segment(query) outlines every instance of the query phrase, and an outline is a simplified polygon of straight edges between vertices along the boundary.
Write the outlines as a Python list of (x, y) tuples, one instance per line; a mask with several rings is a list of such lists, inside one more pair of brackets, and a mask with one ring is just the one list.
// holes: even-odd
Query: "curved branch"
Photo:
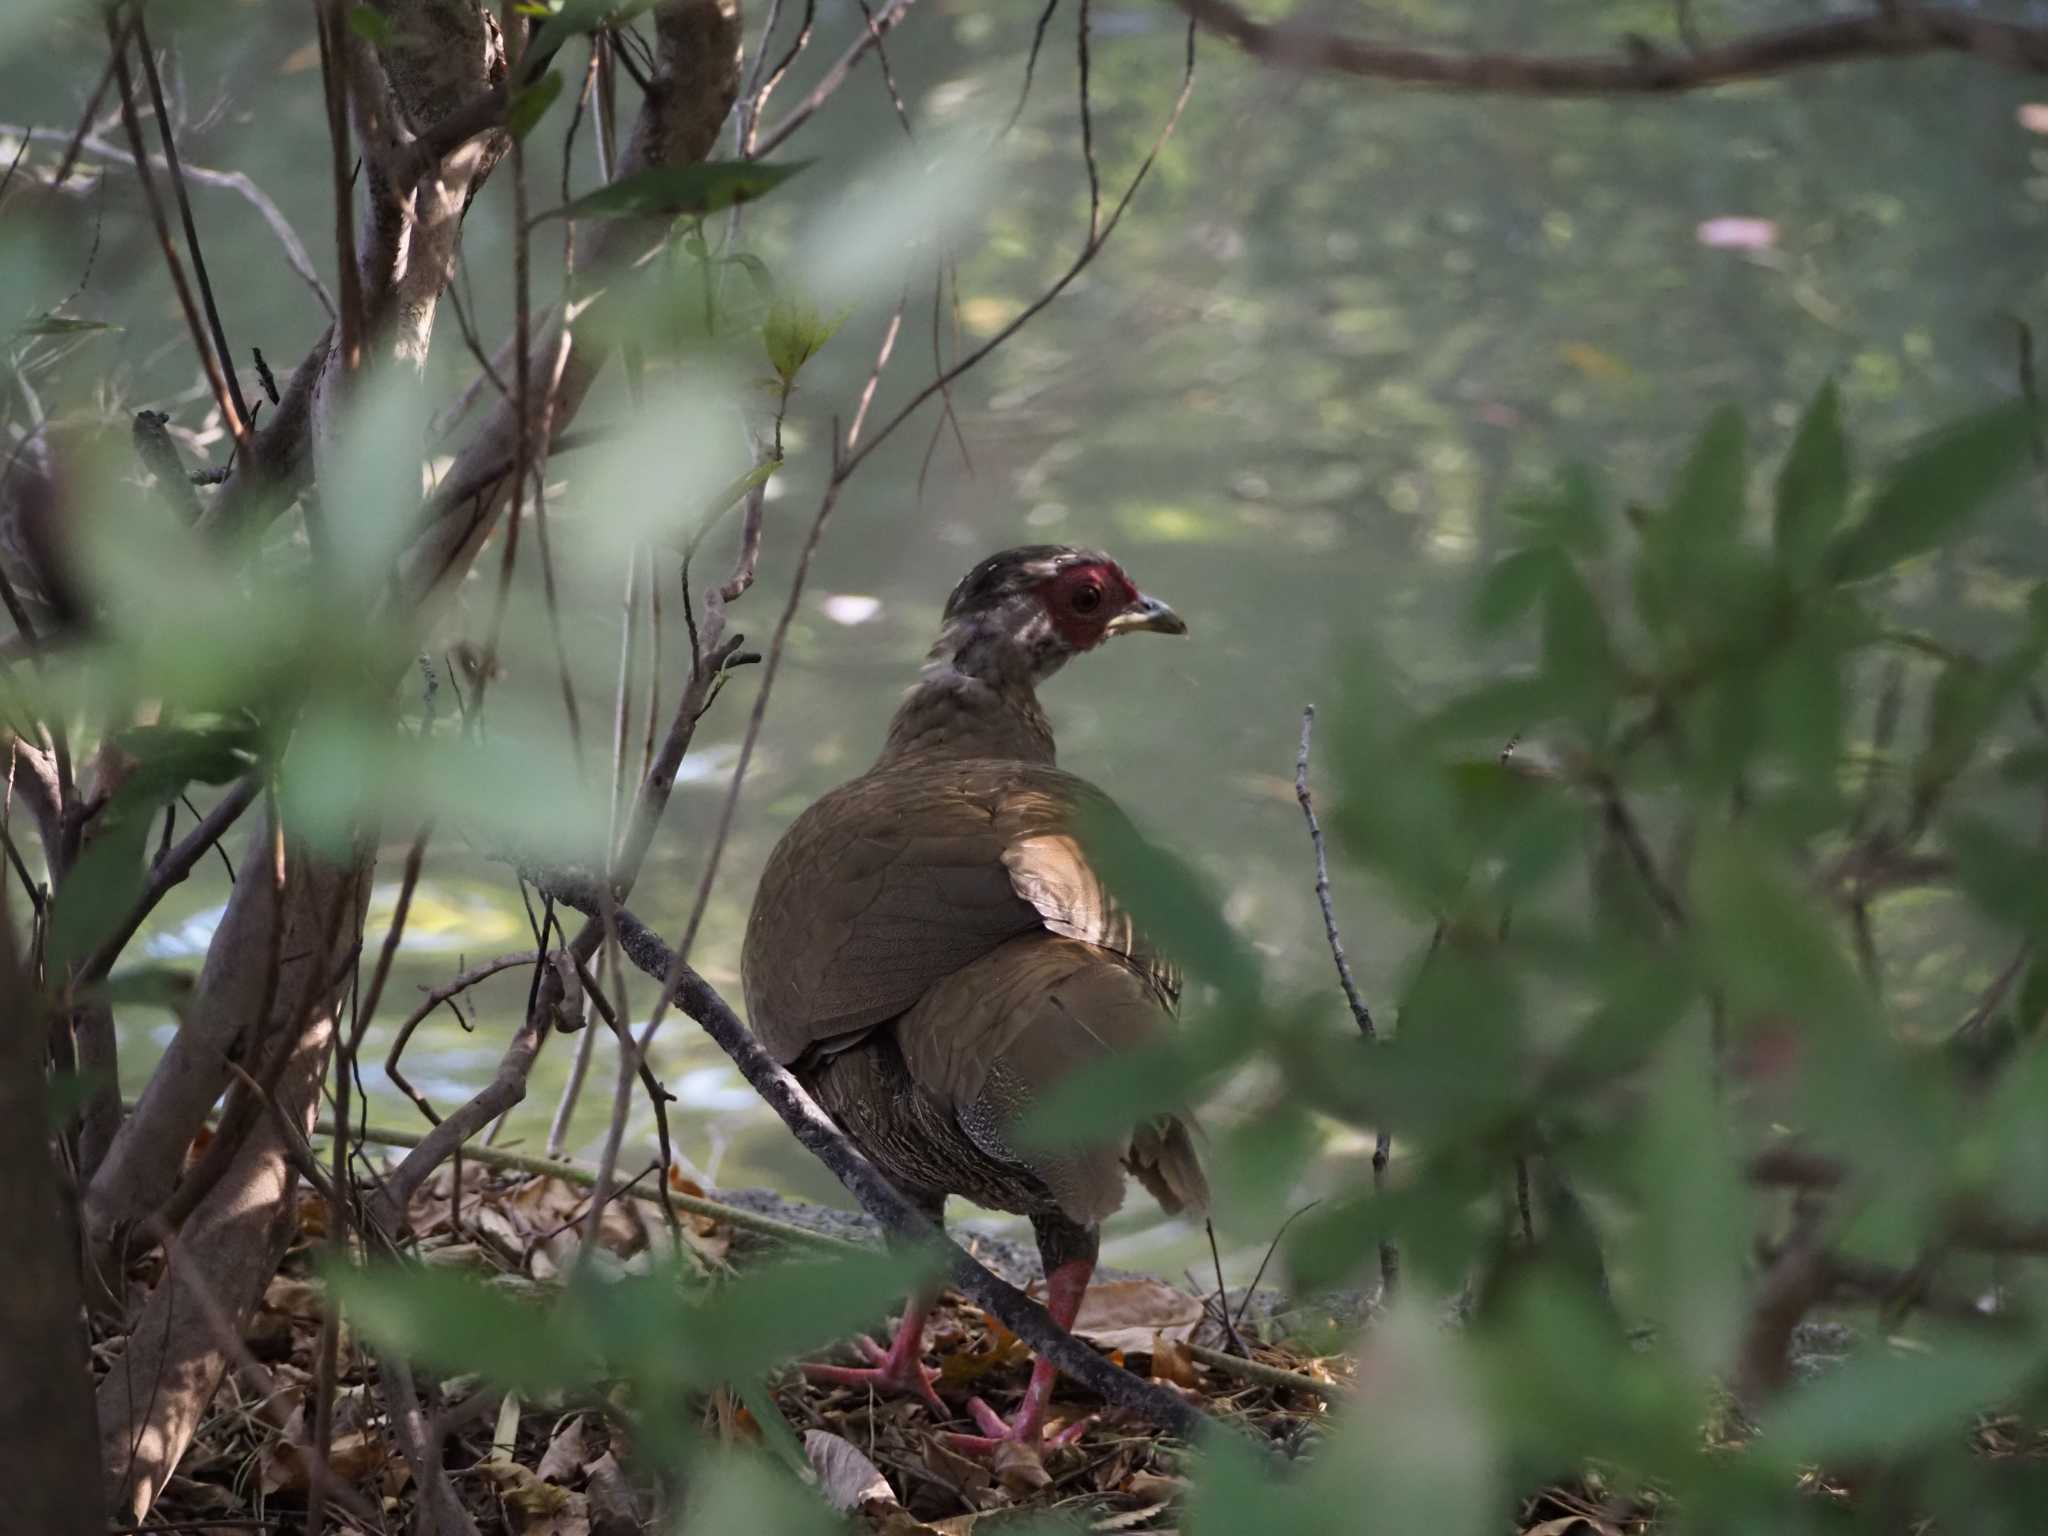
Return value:
[[(675, 1003), (702, 1027), (797, 1138), (891, 1235), (944, 1254), (951, 1283), (997, 1318), (1029, 1346), (1116, 1407), (1129, 1410), (1162, 1429), (1191, 1441), (1215, 1426), (1213, 1420), (1182, 1398), (1117, 1366), (1059, 1326), (1041, 1304), (982, 1265), (940, 1231), (859, 1152), (787, 1069), (773, 1059), (713, 988), (628, 910), (616, 907), (611, 912), (623, 953), (648, 975), (675, 984)], [(549, 887), (556, 899), (569, 906), (595, 905), (593, 891), (566, 883)]]
[(2048, 27), (2005, 21), (1951, 7), (1881, 6), (1867, 12), (1749, 34), (1714, 46), (1678, 51), (1663, 50), (1636, 36), (1612, 53), (1550, 56), (1502, 52), (1441, 50), (1389, 44), (1314, 28), (1256, 21), (1231, 0), (1175, 0), (1195, 23), (1262, 61), (1291, 68), (1403, 83), (1445, 90), (1542, 97), (1609, 95), (1667, 95), (1714, 88), (1808, 69), (1861, 60), (1958, 52), (2027, 73), (2048, 73)]

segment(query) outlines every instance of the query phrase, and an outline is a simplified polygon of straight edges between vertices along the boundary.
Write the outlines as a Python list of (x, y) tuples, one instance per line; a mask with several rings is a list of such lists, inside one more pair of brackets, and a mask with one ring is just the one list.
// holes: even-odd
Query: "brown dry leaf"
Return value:
[(1051, 1480), (1038, 1447), (1020, 1441), (1006, 1440), (998, 1445), (991, 1459), (992, 1470), (1003, 1487), (1015, 1496), (1023, 1497), (1049, 1486)]
[[(305, 1492), (311, 1484), (313, 1457), (307, 1438), (282, 1438), (267, 1447), (262, 1455), (259, 1476), (264, 1493)], [(327, 1461), (335, 1476), (350, 1483), (380, 1470), (386, 1464), (387, 1452), (381, 1432), (360, 1429), (334, 1435)], [(307, 1435), (302, 1408), (287, 1427), (289, 1433), (295, 1425), (299, 1436)]]
[(267, 1284), (261, 1303), (263, 1308), (286, 1316), (319, 1322), (323, 1315), (324, 1289), (315, 1281), (277, 1275)]
[(538, 1477), (546, 1482), (565, 1483), (580, 1473), (590, 1456), (586, 1438), (583, 1417), (579, 1415), (573, 1417), (555, 1433), (535, 1470)]
[(591, 1536), (591, 1520), (586, 1496), (542, 1481), (533, 1471), (510, 1461), (488, 1460), (479, 1468), (496, 1486), (499, 1498), (513, 1517), (514, 1529), (522, 1536)]
[(941, 1483), (958, 1489), (967, 1497), (972, 1498), (988, 1489), (992, 1483), (991, 1468), (987, 1462), (955, 1452), (935, 1435), (924, 1435), (919, 1448), (921, 1457), (926, 1467)]
[(1169, 1507), (1167, 1503), (1163, 1501), (1120, 1513), (1106, 1516), (1092, 1523), (1090, 1529), (1097, 1532), (1117, 1532), (1130, 1530), (1143, 1525)]
[(592, 1525), (592, 1536), (640, 1536), (642, 1523), (638, 1500), (613, 1453), (609, 1451), (588, 1465), (587, 1502)]
[(1071, 1333), (1102, 1348), (1137, 1353), (1151, 1351), (1155, 1335), (1179, 1343), (1189, 1339), (1204, 1315), (1200, 1299), (1154, 1277), (1096, 1283), (1086, 1293)]
[(870, 1459), (845, 1438), (822, 1430), (810, 1429), (804, 1435), (804, 1453), (817, 1474), (820, 1492), (834, 1509), (844, 1512), (860, 1508), (871, 1501), (895, 1503), (895, 1495), (885, 1477)]
[(925, 1528), (938, 1533), (942, 1536), (968, 1536), (982, 1517), (982, 1512), (976, 1511), (946, 1518), (936, 1522)]
[(1157, 1333), (1152, 1351), (1152, 1377), (1185, 1389), (1196, 1389), (1199, 1383), (1197, 1364), (1186, 1343), (1162, 1333)]
[(582, 1187), (556, 1175), (538, 1175), (521, 1182), (505, 1199), (508, 1207), (529, 1226), (532, 1236), (543, 1234), (575, 1218), (584, 1207), (586, 1196)]
[(1134, 1496), (1171, 1499), (1181, 1496), (1186, 1490), (1187, 1484), (1183, 1478), (1143, 1470), (1132, 1473), (1122, 1490)]
[(1570, 1515), (1545, 1521), (1522, 1532), (1520, 1536), (1621, 1536), (1616, 1528), (1604, 1522), (1591, 1519), (1581, 1515)]

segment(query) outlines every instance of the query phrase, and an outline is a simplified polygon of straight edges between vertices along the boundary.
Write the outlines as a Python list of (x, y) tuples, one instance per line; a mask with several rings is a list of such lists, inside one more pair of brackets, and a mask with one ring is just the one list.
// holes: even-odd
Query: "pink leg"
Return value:
[[(1047, 1441), (1041, 1434), (1058, 1370), (1043, 1356), (1036, 1358), (1023, 1400), (1015, 1419), (1006, 1424), (997, 1413), (978, 1396), (968, 1403), (971, 1413), (984, 1432), (983, 1436), (949, 1433), (946, 1438), (955, 1449), (968, 1454), (989, 1455), (1007, 1441), (1040, 1448), (1054, 1448), (1071, 1443), (1085, 1430), (1087, 1419), (1076, 1421)], [(1048, 1277), (1047, 1309), (1062, 1328), (1071, 1329), (1095, 1266), (1091, 1260), (1074, 1260), (1055, 1269)]]
[(923, 1297), (913, 1297), (889, 1349), (885, 1352), (873, 1339), (862, 1335), (857, 1342), (870, 1364), (867, 1368), (805, 1363), (802, 1367), (805, 1377), (816, 1382), (867, 1388), (889, 1395), (915, 1394), (932, 1412), (941, 1421), (951, 1416), (931, 1385), (939, 1373), (925, 1367), (921, 1361), (923, 1329), (932, 1303)]

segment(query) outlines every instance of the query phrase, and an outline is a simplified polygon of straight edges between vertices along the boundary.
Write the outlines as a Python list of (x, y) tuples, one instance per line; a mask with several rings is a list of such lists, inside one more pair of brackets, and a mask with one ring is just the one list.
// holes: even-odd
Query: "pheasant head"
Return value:
[(1163, 602), (1140, 591), (1117, 562), (1100, 550), (1041, 544), (1014, 548), (986, 557), (959, 582), (945, 604), (941, 628), (918, 682), (897, 713), (885, 758), (936, 749), (959, 755), (1014, 756), (1052, 760), (1052, 737), (1034, 698), (1036, 685), (1056, 673), (1067, 661), (1117, 635), (1141, 632), (1185, 635), (1187, 624)]

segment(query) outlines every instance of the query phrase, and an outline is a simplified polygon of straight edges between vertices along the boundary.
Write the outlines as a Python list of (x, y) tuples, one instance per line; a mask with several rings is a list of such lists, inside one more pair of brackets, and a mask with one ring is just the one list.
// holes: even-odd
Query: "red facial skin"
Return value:
[(1055, 630), (1076, 652), (1088, 650), (1103, 641), (1109, 620), (1138, 598), (1138, 591), (1115, 563), (1089, 563), (1069, 567), (1040, 585), (1039, 592)]

